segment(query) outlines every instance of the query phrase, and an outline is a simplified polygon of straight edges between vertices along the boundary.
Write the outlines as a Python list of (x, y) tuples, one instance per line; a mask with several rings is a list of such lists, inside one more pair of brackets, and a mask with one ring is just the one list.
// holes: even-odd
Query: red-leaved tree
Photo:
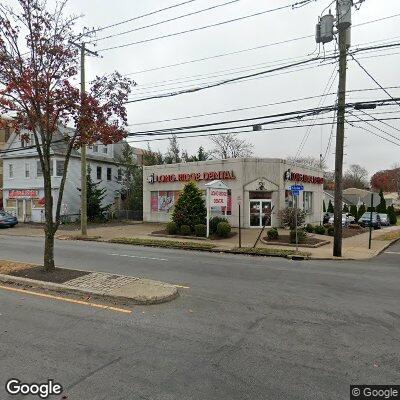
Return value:
[(394, 168), (394, 169), (378, 171), (371, 178), (371, 185), (374, 190), (378, 190), (382, 189), (385, 192), (398, 192), (400, 187), (400, 168)]
[[(118, 142), (125, 137), (125, 128), (127, 121), (126, 110), (124, 106), (134, 82), (116, 73), (103, 77), (96, 78), (86, 93), (80, 93), (73, 80), (78, 70), (78, 49), (71, 43), (81, 41), (81, 36), (74, 34), (73, 30), (77, 17), (64, 17), (65, 1), (57, 4), (51, 12), (45, 0), (15, 0), (16, 6), (12, 8), (0, 3), (0, 114), (12, 117), (12, 124), (16, 132), (20, 134), (22, 140), (29, 140), (23, 136), (26, 129), (33, 132), (36, 148), (43, 172), (45, 200), (45, 235), (44, 268), (49, 271), (54, 269), (54, 236), (60, 224), (60, 213), (68, 166), (72, 150), (100, 141), (105, 144)], [(64, 149), (64, 171), (61, 180), (57, 202), (53, 205), (51, 174), (51, 145), (60, 134), (61, 127), (72, 127), (71, 133), (62, 135)]]

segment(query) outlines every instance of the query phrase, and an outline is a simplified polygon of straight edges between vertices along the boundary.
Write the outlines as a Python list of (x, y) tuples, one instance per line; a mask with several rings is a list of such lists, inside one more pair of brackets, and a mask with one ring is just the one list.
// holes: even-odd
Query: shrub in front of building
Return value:
[(171, 221), (167, 224), (166, 229), (168, 234), (173, 235), (177, 234), (178, 232), (178, 227), (176, 223), (172, 221)]
[(392, 205), (387, 208), (387, 212), (390, 224), (392, 225), (396, 225), (397, 223), (397, 216), (393, 205)]
[[(297, 234), (297, 243), (301, 244), (306, 242), (306, 238), (307, 238), (306, 234), (303, 229), (298, 229)], [(296, 230), (294, 229), (293, 228), (290, 232), (290, 243), (295, 244), (296, 242)]]
[(314, 231), (314, 226), (310, 224), (307, 224), (305, 228), (304, 228), (306, 232), (311, 233), (315, 232)]
[(279, 234), (277, 229), (275, 228), (273, 228), (267, 231), (267, 236), (269, 240), (277, 240), (279, 238)]
[(189, 236), (191, 233), (191, 229), (189, 225), (182, 225), (180, 228), (180, 234), (184, 236)]
[(194, 225), (203, 224), (206, 222), (206, 206), (202, 196), (202, 192), (194, 182), (189, 182), (184, 187), (174, 208), (172, 216), (172, 221), (176, 223), (179, 229), (184, 225), (188, 225), (194, 232)]
[(350, 208), (350, 214), (356, 218), (357, 220), (358, 215), (357, 206), (355, 205), (351, 205)]
[(228, 221), (227, 219), (222, 217), (214, 216), (214, 217), (210, 219), (209, 225), (210, 233), (212, 234), (216, 234), (217, 232), (217, 227), (220, 222), (224, 222), (228, 223)]
[[(287, 207), (286, 209), (280, 210), (278, 214), (281, 222), (282, 227), (288, 227), (293, 230), (295, 228), (296, 212), (295, 208), (291, 207)], [(306, 215), (304, 211), (300, 209), (297, 209), (297, 225), (298, 227), (303, 225), (304, 224)]]
[(314, 232), (317, 234), (321, 235), (325, 235), (326, 231), (324, 226), (319, 225), (314, 227)]
[(334, 228), (333, 226), (329, 226), (327, 229), (327, 234), (330, 236), (334, 236)]
[(231, 227), (229, 223), (227, 222), (220, 222), (217, 226), (217, 235), (224, 238), (228, 237), (231, 231)]
[(196, 236), (199, 237), (205, 237), (207, 232), (207, 226), (204, 224), (196, 224), (195, 227), (194, 231)]

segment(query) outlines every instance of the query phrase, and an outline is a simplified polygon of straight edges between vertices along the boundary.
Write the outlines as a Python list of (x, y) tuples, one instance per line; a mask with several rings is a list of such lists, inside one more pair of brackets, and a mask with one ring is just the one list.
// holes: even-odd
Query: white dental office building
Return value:
[[(10, 136), (4, 149), (5, 151), (1, 156), (3, 163), (3, 204), (4, 210), (16, 216), (20, 222), (44, 222), (44, 186), (42, 169), (36, 149), (32, 148), (33, 142), (33, 134), (26, 132), (30, 138), (29, 142), (22, 141), (19, 134), (14, 133)], [(115, 156), (121, 149), (123, 142), (107, 145), (97, 144), (87, 148), (87, 159), (93, 182), (100, 182), (99, 187), (106, 187), (107, 193), (104, 204), (114, 204), (120, 196), (121, 182), (122, 173), (115, 160)], [(61, 215), (66, 217), (70, 220), (76, 220), (80, 218), (80, 204), (81, 170), (80, 151), (73, 150), (69, 163), (61, 210)], [(51, 159), (52, 176), (53, 204), (57, 204), (61, 179), (64, 169), (64, 157), (66, 146), (60, 139), (69, 132), (66, 129), (63, 134), (59, 133), (54, 136), (51, 148), (52, 160)]]
[(302, 185), (304, 189), (298, 199), (298, 207), (306, 212), (306, 223), (317, 224), (321, 222), (324, 196), (323, 185), (324, 180), (322, 170), (290, 163), (282, 159), (268, 158), (240, 158), (238, 159), (210, 160), (199, 162), (192, 162), (143, 167), (143, 220), (150, 222), (166, 222), (170, 221), (174, 205), (179, 197), (179, 193), (187, 182), (194, 181), (205, 192), (205, 183), (215, 180), (222, 180), (228, 187), (228, 205), (221, 210), (213, 209), (212, 214), (224, 214), (231, 224), (236, 227), (239, 225), (239, 204), (241, 208), (241, 227), (252, 228), (280, 226), (279, 211), (287, 207), (293, 206), (293, 197), (290, 189), (290, 185)]

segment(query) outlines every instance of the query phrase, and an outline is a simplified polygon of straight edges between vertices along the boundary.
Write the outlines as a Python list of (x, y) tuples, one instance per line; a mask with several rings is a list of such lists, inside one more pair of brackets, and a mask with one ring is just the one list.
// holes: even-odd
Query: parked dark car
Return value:
[(381, 225), (384, 226), (390, 226), (390, 218), (389, 220), (388, 214), (384, 213), (379, 213), (379, 216), (381, 221)]
[(333, 213), (326, 212), (323, 217), (323, 224), (328, 224), (331, 217), (335, 216), (334, 215)]
[(1, 210), (0, 213), (0, 228), (6, 228), (13, 227), (18, 224), (18, 221), (16, 217), (6, 212)]
[(370, 223), (374, 229), (381, 229), (381, 222), (379, 214), (375, 212), (372, 213), (372, 222), (371, 219), (371, 212), (367, 212), (362, 215), (358, 222), (362, 227), (370, 227)]

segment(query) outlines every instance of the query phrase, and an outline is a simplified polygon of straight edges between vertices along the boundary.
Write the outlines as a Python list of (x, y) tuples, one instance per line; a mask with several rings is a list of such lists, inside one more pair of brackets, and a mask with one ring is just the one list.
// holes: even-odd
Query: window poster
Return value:
[(158, 210), (158, 192), (156, 191), (152, 191), (151, 194), (151, 211), (153, 212), (157, 212)]
[(161, 191), (159, 192), (158, 201), (158, 211), (165, 212), (169, 212), (171, 208), (173, 208), (175, 200), (175, 192), (171, 191)]

